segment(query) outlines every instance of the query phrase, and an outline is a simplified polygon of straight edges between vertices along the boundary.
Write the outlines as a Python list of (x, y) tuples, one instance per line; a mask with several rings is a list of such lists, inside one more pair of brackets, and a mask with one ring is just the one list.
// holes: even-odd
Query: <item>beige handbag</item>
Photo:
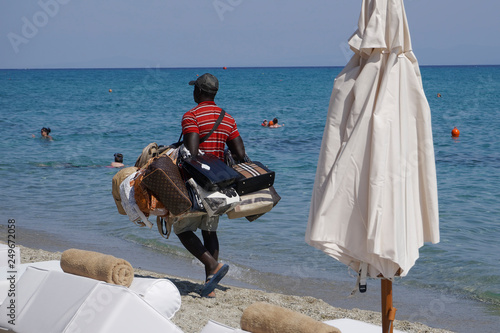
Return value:
[(119, 213), (122, 215), (127, 215), (121, 203), (120, 188), (122, 181), (130, 175), (136, 172), (139, 169), (136, 167), (128, 167), (126, 168), (120, 169), (114, 176), (112, 180), (112, 195)]
[(263, 190), (256, 191), (249, 194), (240, 196), (241, 203), (232, 210), (226, 213), (229, 219), (233, 219), (252, 215), (263, 214), (270, 211), (273, 207), (273, 202), (271, 194), (267, 188)]

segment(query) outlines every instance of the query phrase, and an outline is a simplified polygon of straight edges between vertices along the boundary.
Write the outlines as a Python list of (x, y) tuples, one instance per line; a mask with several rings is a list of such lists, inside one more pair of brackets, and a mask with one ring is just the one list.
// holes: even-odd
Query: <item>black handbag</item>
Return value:
[(237, 179), (240, 175), (232, 168), (228, 166), (222, 161), (215, 156), (210, 154), (203, 154), (183, 160), (180, 165), (202, 188), (208, 191), (219, 191), (234, 184)]

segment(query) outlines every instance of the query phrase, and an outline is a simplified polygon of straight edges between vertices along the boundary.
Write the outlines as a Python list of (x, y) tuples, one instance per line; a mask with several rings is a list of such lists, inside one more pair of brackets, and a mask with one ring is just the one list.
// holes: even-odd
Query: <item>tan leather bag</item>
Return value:
[(127, 215), (121, 204), (120, 190), (120, 186), (123, 180), (138, 170), (138, 168), (134, 166), (135, 167), (129, 167), (120, 169), (114, 176), (112, 180), (112, 195), (119, 213), (122, 215)]

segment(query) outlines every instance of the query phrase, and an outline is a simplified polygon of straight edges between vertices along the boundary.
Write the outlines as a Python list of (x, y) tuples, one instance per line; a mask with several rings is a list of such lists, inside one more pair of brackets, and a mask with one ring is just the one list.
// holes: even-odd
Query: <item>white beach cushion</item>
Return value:
[(200, 333), (251, 333), (240, 329), (236, 329), (214, 321), (213, 320), (209, 320), (209, 321), (205, 326)]
[(179, 290), (174, 284), (174, 283), (167, 279), (145, 278), (135, 277), (130, 288), (134, 292), (141, 297), (155, 309), (169, 319), (171, 319), (180, 308), (181, 304), (181, 296)]
[[(324, 323), (337, 328), (343, 333), (380, 333), (382, 329), (381, 326), (371, 324), (356, 320), (345, 318), (341, 319), (337, 319), (323, 322)], [(404, 333), (403, 331), (393, 330), (394, 333)]]
[[(171, 319), (180, 308), (181, 304), (181, 297), (178, 289), (169, 279), (143, 278), (135, 277), (129, 289), (141, 297), (166, 318)], [(28, 267), (36, 268), (48, 271), (54, 271), (63, 272), (60, 266), (60, 260), (46, 261), (16, 265), (17, 279), (18, 281)], [(0, 305), (7, 295), (10, 283), (7, 279), (1, 279), (0, 282)], [(8, 267), (0, 267), (0, 276), (7, 276)]]
[(175, 333), (182, 333), (182, 330), (148, 304), (136, 294), (132, 292), (127, 288), (105, 283), (100, 283), (89, 297), (86, 302), (63, 332), (66, 333), (98, 333), (121, 332)]
[[(15, 312), (19, 313), (21, 304), (26, 304), (29, 300), (33, 293), (38, 289), (40, 285), (45, 279), (47, 275), (47, 271), (33, 269), (31, 273), (29, 278), (30, 282), (29, 284), (25, 284), (22, 291), (17, 290), (18, 283), (14, 288), (16, 309)], [(0, 327), (5, 321), (3, 315), (7, 316), (10, 311), (6, 310), (9, 305), (7, 302), (5, 305), (0, 307), (0, 314), (3, 316), (0, 319)], [(7, 289), (11, 288), (9, 281), (9, 286), (6, 287), (5, 294), (2, 295), (5, 296), (4, 301), (10, 302), (11, 297), (7, 297)], [(16, 276), (16, 282), (19, 281), (20, 276)], [(11, 319), (10, 316), (5, 320), (8, 321)]]
[(85, 281), (73, 281), (76, 277), (61, 273), (53, 274), (54, 272), (46, 271), (31, 267), (28, 267), (17, 283), (15, 288), (16, 292), (15, 313), (15, 325), (12, 325), (8, 322), (11, 318), (7, 316), (10, 312), (8, 308), (9, 302), (5, 301), (0, 308), (0, 326), (12, 329), (18, 332), (62, 332), (64, 328), (87, 297), (90, 292), (94, 289), (98, 282), (90, 279), (85, 279)]
[(23, 333), (36, 332), (68, 332), (92, 333), (141, 331), (183, 333), (180, 329), (141, 298), (127, 288), (87, 278), (55, 271), (49, 271), (28, 267), (16, 285), (16, 317), (15, 326), (8, 323), (8, 312), (7, 303), (0, 305), (0, 326), (13, 329), (17, 332)]
[(0, 266), (0, 277), (6, 277), (0, 279), (0, 304), (3, 303), (7, 295), (7, 293), (10, 287), (10, 282), (6, 279), (11, 275), (7, 272), (14, 271), (16, 272), (16, 281), (18, 281), (26, 270), (30, 266), (38, 268), (45, 270), (57, 270), (62, 272), (60, 265), (58, 260), (51, 261), (47, 261), (34, 263), (24, 264), (17, 264), (14, 270), (6, 266)]

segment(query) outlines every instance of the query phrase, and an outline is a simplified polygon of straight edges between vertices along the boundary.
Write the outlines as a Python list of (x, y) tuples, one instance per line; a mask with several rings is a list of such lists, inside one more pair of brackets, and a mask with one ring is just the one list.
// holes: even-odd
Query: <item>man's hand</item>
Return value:
[(241, 162), (244, 160), (245, 156), (245, 149), (243, 141), (240, 135), (234, 139), (227, 142), (228, 147), (232, 154), (235, 161)]

